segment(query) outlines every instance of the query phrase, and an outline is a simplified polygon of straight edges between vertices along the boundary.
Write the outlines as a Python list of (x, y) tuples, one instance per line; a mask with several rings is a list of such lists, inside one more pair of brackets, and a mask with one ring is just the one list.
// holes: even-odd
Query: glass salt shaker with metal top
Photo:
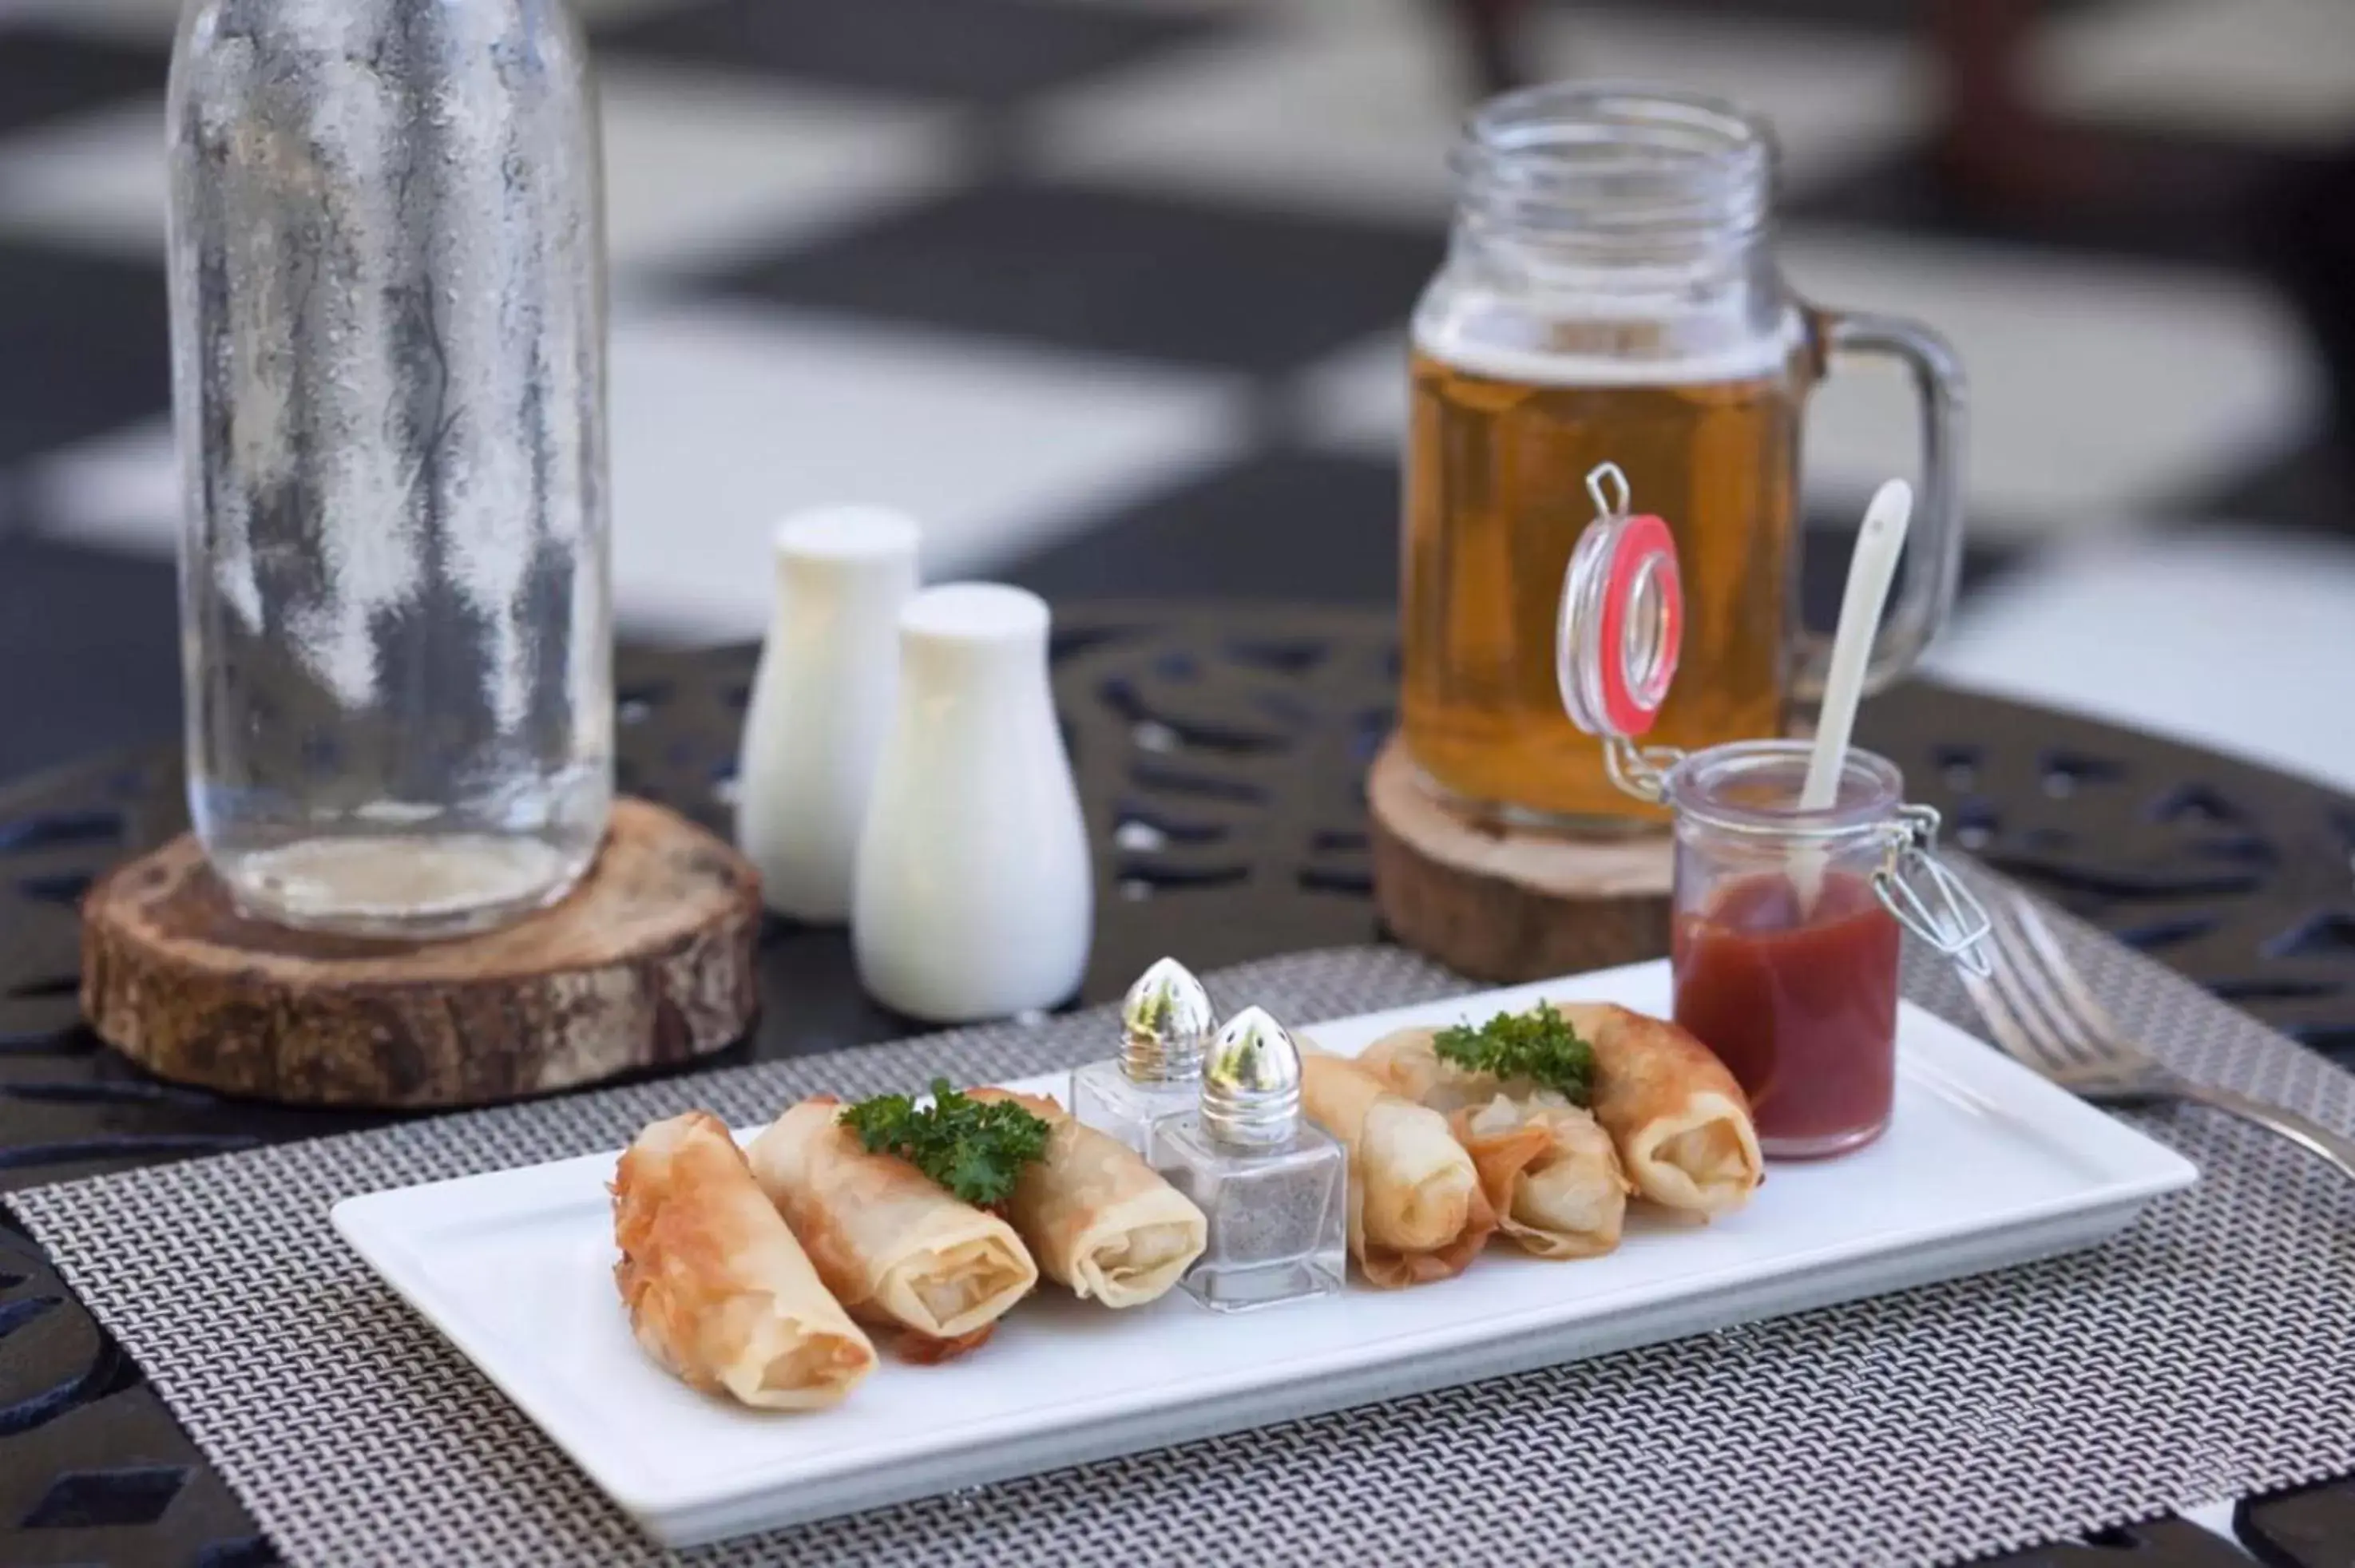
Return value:
[(1179, 1282), (1190, 1296), (1215, 1310), (1236, 1311), (1332, 1294), (1346, 1279), (1347, 1155), (1344, 1147), (1304, 1118), (1301, 1108), (1301, 1063), (1297, 1046), (1282, 1025), (1258, 1006), (1241, 1011), (1220, 1030), (1203, 1064), (1199, 1110), (1162, 1123), (1156, 1133), (1154, 1162), (1162, 1174), (1200, 1209), (1209, 1222), (1206, 1249)]
[(1936, 856), (1939, 813), (1906, 800), (1896, 765), (1862, 748), (1849, 748), (1827, 805), (1802, 803), (1810, 747), (1781, 738), (1732, 741), (1693, 752), (1636, 744), (1658, 712), (1677, 669), (1685, 611), (1677, 548), (1662, 518), (1629, 514), (1626, 477), (1607, 462), (1587, 479), (1599, 514), (1572, 549), (1556, 628), (1558, 685), (1566, 713), (1581, 729), (1602, 739), (1608, 777), (1626, 795), (1673, 811), (1672, 959), (1675, 1019), (1724, 1062), (1749, 1097), (1761, 1149), (1774, 1158), (1813, 1158), (1848, 1152), (1883, 1131), (1894, 1108), (1901, 933), (1909, 933), (1958, 963), (1984, 972), (1987, 917), (1968, 890)]
[(1154, 964), (1130, 987), (1123, 1005), (1123, 1048), (1120, 1055), (1075, 1069), (1071, 1076), (1071, 1108), (1076, 1120), (1116, 1138), (1149, 1160), (1152, 1126), (1157, 1121), (1196, 1108), (1205, 1047), (1217, 1022), (1206, 990), (1189, 969), (1173, 959), (1164, 957)]

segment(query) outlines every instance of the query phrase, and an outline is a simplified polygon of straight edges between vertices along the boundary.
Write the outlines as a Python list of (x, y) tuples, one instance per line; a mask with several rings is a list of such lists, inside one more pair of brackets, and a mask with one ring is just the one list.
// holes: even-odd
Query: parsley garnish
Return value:
[(874, 1096), (845, 1109), (839, 1119), (858, 1136), (868, 1152), (892, 1154), (903, 1159), (963, 1202), (985, 1207), (1003, 1202), (1010, 1194), (1022, 1167), (1042, 1157), (1051, 1129), (1047, 1122), (1016, 1103), (975, 1101), (954, 1088), (944, 1077), (932, 1080), (932, 1104), (919, 1108), (908, 1095)]
[(1590, 1104), (1594, 1066), (1592, 1048), (1549, 1003), (1541, 1001), (1531, 1013), (1500, 1013), (1476, 1028), (1465, 1023), (1438, 1032), (1434, 1044), (1439, 1057), (1466, 1070), (1487, 1073), (1503, 1079), (1527, 1079), (1559, 1092), (1581, 1107)]

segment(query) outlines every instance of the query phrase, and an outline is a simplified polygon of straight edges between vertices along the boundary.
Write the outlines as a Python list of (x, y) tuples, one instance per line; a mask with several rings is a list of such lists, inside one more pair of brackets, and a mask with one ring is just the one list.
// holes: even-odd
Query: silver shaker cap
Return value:
[(1195, 1078), (1200, 1071), (1205, 1044), (1217, 1021), (1205, 988), (1191, 971), (1173, 959), (1165, 957), (1150, 966), (1127, 991), (1123, 1005), (1124, 1046), (1121, 1057), (1124, 1073), (1135, 1082), (1183, 1082)]
[(1296, 1132), (1301, 1105), (1301, 1057), (1296, 1044), (1284, 1027), (1263, 1009), (1252, 1005), (1235, 1014), (1219, 1033), (1203, 1065), (1200, 1124), (1214, 1138), (1229, 1143), (1267, 1145), (1285, 1142)]

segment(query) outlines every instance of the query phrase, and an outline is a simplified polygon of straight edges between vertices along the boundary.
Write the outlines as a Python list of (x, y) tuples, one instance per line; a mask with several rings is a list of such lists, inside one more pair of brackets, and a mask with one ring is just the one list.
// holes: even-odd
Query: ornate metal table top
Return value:
[[(1375, 937), (1360, 779), (1391, 724), (1397, 659), (1387, 616), (1238, 606), (1070, 609), (1060, 615), (1054, 661), (1059, 701), (1097, 845), (1099, 927), (1083, 999), (1103, 1001), (1164, 951), (1200, 968)], [(1915, 795), (1945, 811), (1952, 839), (2339, 1062), (2355, 1066), (2355, 800), (2262, 768), (2080, 719), (1925, 685), (1868, 707), (1861, 739), (1902, 765)], [(365, 1117), (233, 1102), (153, 1080), (106, 1050), (77, 1022), (77, 898), (95, 872), (185, 826), (176, 756), (160, 751), (68, 768), (0, 791), (0, 1190), (366, 1125)], [(80, 1308), (23, 1233), (0, 1217), (0, 1563), (199, 1562), (211, 1568), (275, 1561), (246, 1516), (131, 1365)], [(753, 650), (623, 654), (621, 783), (729, 832), (736, 733), (751, 681)], [(754, 1037), (714, 1063), (827, 1049), (909, 1032), (858, 991), (844, 934), (773, 923), (763, 937), (764, 1015)], [(2355, 1481), (2242, 1505), (2237, 1528), (2268, 1563), (2343, 1566), (2355, 1534)], [(2110, 1546), (2054, 1546), (2008, 1563), (2195, 1568), (2247, 1562), (2195, 1525), (2167, 1520), (2121, 1533)]]

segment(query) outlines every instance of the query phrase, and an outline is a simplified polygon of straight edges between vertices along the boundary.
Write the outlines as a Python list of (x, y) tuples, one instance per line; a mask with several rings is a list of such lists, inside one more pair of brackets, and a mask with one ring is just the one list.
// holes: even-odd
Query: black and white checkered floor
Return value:
[[(582, 0), (601, 41), (616, 295), (613, 372), (617, 590), (629, 630), (698, 640), (751, 633), (762, 622), (768, 523), (806, 503), (878, 498), (923, 519), (932, 575), (1007, 575), (1051, 593), (1380, 599), (1394, 592), (1399, 324), (1437, 256), (1449, 196), (1442, 166), (1464, 73), (1429, 0)], [(2298, 319), (2249, 264), (2231, 213), (2190, 200), (2161, 222), (1992, 222), (1943, 207), (1924, 154), (1933, 95), (1910, 0), (1627, 0), (1539, 7), (1526, 46), (1542, 71), (1661, 78), (1743, 99), (1776, 119), (1786, 146), (1786, 270), (1815, 298), (1920, 315), (1956, 340), (1975, 381), (1973, 590), (1941, 660), (1951, 673), (2194, 735), (2355, 783), (2355, 730), (2314, 725), (2310, 677), (2349, 691), (2355, 543), (2324, 528), (2344, 491), (2315, 479), (2323, 385)], [(176, 0), (0, 0), (0, 776), (98, 744), (169, 730), (174, 643), (166, 560), (176, 528), (159, 259), (164, 200), (159, 94)], [(2345, 0), (2075, 0), (2052, 6), (2031, 62), (2047, 102), (2241, 190), (2355, 137), (2355, 6)], [(1872, 482), (1912, 462), (1904, 400), (1857, 376), (1819, 394), (1807, 447), (1810, 512), (1826, 524), (1849, 519)]]

